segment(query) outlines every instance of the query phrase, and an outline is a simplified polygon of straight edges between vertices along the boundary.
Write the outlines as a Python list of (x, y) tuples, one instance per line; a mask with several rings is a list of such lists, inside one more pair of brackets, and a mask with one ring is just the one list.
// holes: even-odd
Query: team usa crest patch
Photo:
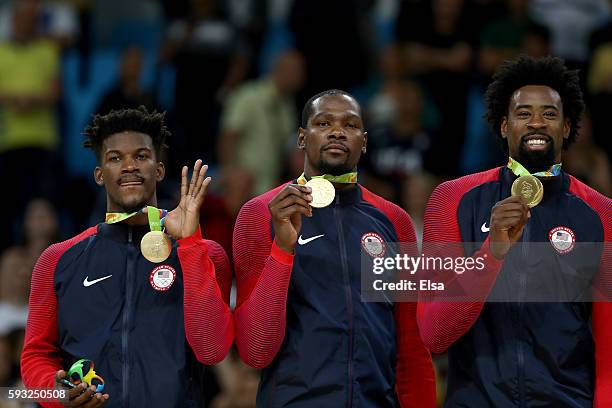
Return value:
[(386, 251), (386, 245), (382, 237), (378, 234), (374, 232), (368, 232), (362, 236), (361, 241), (362, 248), (372, 257), (383, 257)]
[(176, 272), (174, 268), (168, 265), (160, 265), (153, 269), (150, 275), (150, 283), (153, 288), (158, 291), (165, 291), (169, 290), (175, 280), (176, 276)]
[(549, 239), (551, 243), (554, 248), (558, 253), (563, 254), (570, 252), (574, 248), (576, 239), (574, 232), (569, 228), (560, 226), (554, 228), (550, 230), (549, 235)]

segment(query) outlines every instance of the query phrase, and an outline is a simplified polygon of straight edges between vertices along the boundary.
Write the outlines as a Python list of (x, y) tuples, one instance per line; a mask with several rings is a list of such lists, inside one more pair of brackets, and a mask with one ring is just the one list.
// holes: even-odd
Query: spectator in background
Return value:
[(364, 176), (364, 183), (375, 193), (395, 203), (400, 203), (404, 194), (403, 189), (406, 181), (411, 175), (436, 168), (437, 162), (431, 153), (436, 151), (434, 147), (435, 139), (434, 135), (422, 126), (423, 106), (424, 102), (421, 90), (417, 83), (410, 81), (403, 81), (398, 84), (393, 96), (394, 104), (397, 110), (394, 121), (388, 125), (381, 126), (371, 129), (364, 168), (366, 172)]
[(607, 22), (592, 33), (590, 39), (590, 65), (587, 77), (587, 101), (589, 109), (592, 114), (593, 136), (594, 142), (603, 148), (608, 156), (608, 160), (612, 160), (612, 128), (608, 119), (609, 113), (609, 108), (612, 103), (612, 19), (609, 19)]
[(119, 76), (117, 84), (103, 97), (99, 107), (96, 111), (99, 114), (106, 114), (113, 110), (130, 108), (135, 109), (141, 106), (145, 106), (150, 111), (158, 110), (153, 96), (141, 86), (141, 77), (143, 61), (143, 55), (141, 50), (136, 47), (128, 47), (122, 54), (119, 71)]
[(31, 260), (32, 266), (45, 248), (54, 243), (59, 241), (59, 219), (54, 207), (50, 202), (44, 199), (34, 199), (27, 205), (24, 220), (24, 239), (22, 246), (27, 252)]
[[(59, 58), (57, 46), (53, 43), (36, 37), (36, 23), (39, 17), (38, 10), (30, 0), (15, 3), (12, 18), (12, 36), (10, 40), (0, 43), (0, 174), (15, 174), (15, 169), (19, 169), (19, 177), (6, 177), (4, 189), (12, 194), (12, 199), (3, 200), (1, 208), (3, 214), (14, 217), (33, 196), (53, 197), (57, 186), (54, 181), (60, 166), (55, 163), (54, 152), (59, 142), (55, 111), (60, 92), (59, 79)], [(7, 246), (11, 237), (1, 233), (0, 248)]]
[[(254, 182), (250, 194), (260, 195), (278, 183), (282, 168), (284, 148), (295, 132), (294, 125), (298, 120), (292, 95), (304, 85), (304, 59), (299, 53), (291, 51), (283, 54), (277, 60), (269, 77), (245, 83), (241, 86), (228, 98), (221, 121), (221, 135), (219, 141), (219, 157), (222, 168), (241, 167), (249, 172)], [(238, 208), (251, 197), (247, 196)]]
[(439, 150), (438, 154), (440, 170), (445, 174), (451, 175), (457, 173), (458, 153), (464, 138), (467, 93), (469, 82), (475, 32), (470, 23), (463, 0), (435, 0), (417, 3), (407, 2), (402, 3), (396, 26), (396, 38), (401, 48), (404, 74), (413, 75), (423, 83), (435, 102), (443, 119), (440, 131), (445, 139), (444, 147)]
[(210, 165), (216, 163), (216, 138), (218, 131), (218, 120), (220, 112), (220, 103), (224, 98), (246, 75), (247, 67), (246, 52), (238, 31), (224, 14), (220, 2), (216, 0), (191, 0), (191, 9), (188, 17), (174, 22), (169, 27), (167, 41), (162, 52), (162, 61), (173, 61), (176, 67), (175, 108), (180, 129), (175, 132), (173, 151), (180, 160), (192, 161), (204, 155)]
[(0, 332), (8, 332), (16, 328), (25, 328), (27, 317), (31, 272), (35, 262), (23, 248), (15, 247), (5, 251), (0, 258)]
[[(503, 61), (516, 57), (519, 53), (526, 52), (525, 46), (532, 42), (525, 40), (537, 32), (548, 31), (545, 27), (538, 24), (528, 15), (528, 0), (506, 0), (507, 13), (503, 16), (485, 25), (482, 30), (480, 36), (480, 49), (478, 57), (478, 67), (481, 73), (485, 76), (484, 83), (488, 84), (494, 71)], [(531, 55), (537, 57), (545, 56), (543, 55)]]
[(589, 114), (584, 114), (581, 123), (575, 146), (566, 152), (564, 163), (564, 169), (573, 174), (583, 182), (608, 197), (612, 197), (612, 169), (609, 158), (601, 148), (593, 143), (592, 136), (592, 122)]
[[(306, 59), (307, 79), (304, 88), (299, 97), (299, 106), (303, 104), (309, 97), (325, 89), (336, 88), (350, 90), (365, 83), (368, 77), (372, 52), (367, 45), (371, 36), (368, 23), (374, 1), (369, 0), (294, 0), (291, 7), (288, 24), (294, 36), (296, 48)], [(337, 52), (341, 48), (341, 55)]]
[(38, 37), (50, 40), (54, 42), (61, 48), (67, 47), (74, 44), (79, 34), (79, 24), (78, 17), (70, 1), (53, 1), (31, 0), (16, 0), (0, 8), (0, 41), (4, 41), (8, 40), (13, 36), (15, 28), (12, 16), (16, 7), (25, 7), (33, 9), (37, 17), (35, 23), (35, 32)]
[(214, 367), (220, 383), (221, 391), (216, 397), (211, 404), (211, 408), (256, 408), (256, 398), (259, 381), (259, 372), (241, 361), (235, 349), (232, 349), (227, 358), (223, 361)]

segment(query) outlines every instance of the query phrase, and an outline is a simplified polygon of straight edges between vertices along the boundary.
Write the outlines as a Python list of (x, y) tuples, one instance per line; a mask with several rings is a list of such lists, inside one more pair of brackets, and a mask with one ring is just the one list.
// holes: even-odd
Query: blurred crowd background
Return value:
[[(175, 208), (181, 166), (203, 157), (214, 179), (204, 205), (202, 222), (206, 235), (222, 244), (230, 256), (233, 224), (240, 206), (250, 198), (302, 173), (303, 155), (295, 147), (302, 105), (312, 94), (335, 87), (354, 93), (362, 105), (369, 135), (368, 151), (359, 168), (360, 180), (366, 187), (402, 206), (410, 213), (420, 236), (425, 203), (434, 187), (443, 180), (505, 164), (507, 159), (483, 118), (485, 89), (500, 62), (522, 53), (536, 56), (557, 55), (580, 72), (588, 108), (576, 143), (564, 157), (563, 168), (609, 197), (612, 193), (612, 123), (606, 118), (612, 105), (612, 23), (609, 0), (55, 0), (0, 0), (0, 176), (3, 181), (2, 215), (7, 221), (0, 236), (0, 387), (20, 384), (18, 364), (25, 324), (32, 267), (44, 248), (103, 220), (106, 194), (93, 183), (94, 154), (82, 147), (83, 130), (94, 114), (139, 105), (166, 112), (168, 125), (173, 135), (164, 156), (168, 177), (160, 187), (160, 207)], [(206, 398), (213, 408), (253, 407), (259, 373), (243, 365), (234, 352), (221, 364), (208, 370)], [(444, 357), (437, 357), (438, 376), (444, 379)]]

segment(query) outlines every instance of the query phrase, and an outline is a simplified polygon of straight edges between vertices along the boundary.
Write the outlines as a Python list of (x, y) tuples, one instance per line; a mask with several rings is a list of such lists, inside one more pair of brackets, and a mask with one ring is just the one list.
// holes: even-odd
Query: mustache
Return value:
[(130, 174), (126, 174), (121, 176), (118, 181), (118, 184), (121, 184), (125, 182), (135, 182), (133, 181), (140, 182), (144, 182), (145, 178), (139, 174), (135, 174), (134, 173)]
[(348, 152), (349, 150), (342, 142), (334, 141), (335, 142), (330, 142), (322, 146), (320, 150), (321, 150), (321, 152), (328, 149), (329, 148), (333, 147), (334, 148), (339, 148), (343, 150), (344, 151)]

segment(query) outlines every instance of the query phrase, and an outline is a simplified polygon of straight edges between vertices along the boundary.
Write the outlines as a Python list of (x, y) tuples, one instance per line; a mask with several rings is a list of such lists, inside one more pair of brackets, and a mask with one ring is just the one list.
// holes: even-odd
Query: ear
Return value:
[(508, 128), (508, 120), (506, 116), (505, 115), (502, 119), (501, 125), (500, 127), (502, 138), (506, 139), (507, 138)]
[(365, 154), (367, 150), (368, 133), (366, 132), (364, 132), (363, 135), (364, 139), (362, 149), (362, 153)]
[(297, 145), (298, 149), (303, 150), (305, 149), (306, 145), (306, 130), (301, 127), (299, 127), (298, 132)]
[(570, 134), (571, 128), (571, 122), (569, 118), (565, 118), (563, 127), (564, 135), (564, 139), (568, 139)]
[(156, 180), (157, 182), (161, 182), (164, 179), (165, 175), (165, 166), (163, 162), (159, 162), (157, 163), (156, 174)]
[(104, 183), (102, 170), (100, 166), (96, 166), (94, 170), (94, 179), (96, 184), (100, 186), (104, 186)]

